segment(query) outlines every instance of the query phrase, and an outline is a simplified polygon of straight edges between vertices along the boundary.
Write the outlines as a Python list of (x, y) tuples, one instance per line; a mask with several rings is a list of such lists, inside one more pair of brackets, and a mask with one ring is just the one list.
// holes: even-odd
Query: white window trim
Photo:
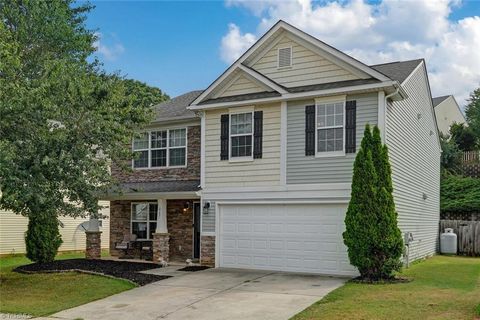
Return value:
[[(283, 46), (285, 47), (281, 47), (277, 48), (277, 70), (291, 69), (293, 66), (293, 47), (291, 46)], [(286, 49), (289, 48), (290, 50), (290, 65), (288, 66), (280, 66), (280, 50), (282, 49)]]
[[(147, 241), (154, 240), (148, 238), (150, 235), (150, 223), (152, 222), (158, 223), (156, 218), (154, 221), (150, 221), (150, 205), (153, 204), (158, 205), (158, 202), (145, 201), (142, 201), (138, 202), (132, 202), (131, 204), (130, 217), (130, 234), (133, 235), (133, 223), (146, 223), (147, 225), (147, 238), (137, 238), (136, 240), (143, 241)], [(148, 204), (147, 215), (147, 219), (145, 220), (136, 220), (132, 219), (133, 207), (139, 204)], [(157, 219), (158, 217), (158, 207), (156, 213), (157, 215)]]
[[(148, 151), (148, 167), (144, 167), (136, 168), (134, 165), (134, 158), (131, 162), (131, 166), (133, 170), (154, 170), (161, 169), (159, 170), (165, 169), (186, 168), (188, 163), (188, 127), (173, 127), (175, 128), (161, 129), (153, 129), (146, 131), (141, 132), (143, 133), (147, 132), (148, 136), (148, 149), (142, 149), (134, 150), (134, 139), (132, 139), (132, 152), (144, 151)], [(151, 148), (151, 133), (158, 131), (167, 131), (167, 146), (164, 148)], [(170, 147), (170, 130), (179, 130), (180, 129), (185, 129), (185, 147)], [(170, 166), (170, 149), (178, 149), (180, 148), (185, 148), (185, 161), (184, 165), (174, 166)], [(152, 159), (151, 155), (153, 150), (167, 150), (166, 157), (166, 166), (160, 167), (159, 166), (153, 167), (151, 165)]]
[[(233, 111), (229, 112), (229, 162), (250, 162), (254, 160), (253, 155), (254, 149), (253, 151), (254, 145), (254, 112), (253, 108), (249, 107), (248, 108), (234, 112)], [(252, 137), (251, 154), (250, 156), (238, 157), (232, 157), (232, 137), (241, 136), (248, 136), (249, 134), (233, 134), (232, 136), (231, 130), (231, 126), (232, 122), (231, 119), (232, 115), (244, 114), (248, 114), (246, 113), (251, 113), (252, 117), (252, 130), (250, 134), (251, 136)]]
[[(346, 135), (345, 137), (346, 129), (345, 130), (346, 123), (346, 98), (344, 95), (342, 98), (338, 97), (335, 97), (323, 99), (315, 99), (315, 158), (342, 157), (346, 155), (345, 148)], [(332, 126), (327, 126), (320, 128), (318, 128), (318, 105), (326, 104), (329, 103), (343, 103), (343, 126), (336, 125)], [(321, 129), (329, 129), (340, 128), (341, 126), (343, 129), (343, 142), (342, 151), (318, 152), (318, 130)]]

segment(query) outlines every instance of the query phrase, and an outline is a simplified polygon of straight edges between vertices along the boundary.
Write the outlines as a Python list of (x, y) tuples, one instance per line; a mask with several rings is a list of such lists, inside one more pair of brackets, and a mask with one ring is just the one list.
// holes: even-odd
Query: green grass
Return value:
[(294, 320), (317, 319), (386, 319), (390, 320), (403, 319), (473, 319), (480, 314), (480, 258), (436, 256), (427, 260), (415, 264), (403, 271), (401, 275), (412, 278), (413, 282), (397, 284), (378, 284), (374, 285), (349, 283), (342, 287), (335, 290), (319, 301), (292, 318)]
[[(5, 313), (29, 314), (35, 316), (43, 316), (90, 302), (99, 299), (133, 288), (133, 284), (127, 281), (92, 275), (78, 273), (74, 272), (42, 274), (23, 274), (12, 272), (12, 269), (20, 265), (31, 263), (25, 256), (16, 256), (12, 257), (0, 258), (0, 312)], [(84, 254), (75, 253), (71, 254), (60, 254), (56, 259), (61, 259), (82, 258)]]

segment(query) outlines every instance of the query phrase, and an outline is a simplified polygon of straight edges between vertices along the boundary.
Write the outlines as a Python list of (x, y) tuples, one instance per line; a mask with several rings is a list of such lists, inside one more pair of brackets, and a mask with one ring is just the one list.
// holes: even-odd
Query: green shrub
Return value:
[(442, 176), (441, 183), (440, 204), (442, 212), (480, 212), (480, 179), (447, 174)]
[(352, 183), (351, 197), (345, 220), (346, 230), (343, 234), (344, 242), (347, 247), (350, 263), (358, 268), (362, 278), (375, 280), (392, 278), (394, 271), (400, 270), (401, 265), (400, 258), (403, 248), (401, 233), (397, 225), (397, 215), (392, 194), (393, 190), (391, 176), (391, 170), (388, 157), (387, 147), (382, 145), (379, 128), (375, 127), (372, 134), (367, 124), (360, 149), (358, 152), (354, 164)]
[(57, 217), (52, 214), (39, 214), (29, 217), (28, 227), (25, 238), (26, 248), (26, 257), (35, 262), (48, 262), (53, 261), (62, 242), (61, 236), (59, 232), (59, 225)]

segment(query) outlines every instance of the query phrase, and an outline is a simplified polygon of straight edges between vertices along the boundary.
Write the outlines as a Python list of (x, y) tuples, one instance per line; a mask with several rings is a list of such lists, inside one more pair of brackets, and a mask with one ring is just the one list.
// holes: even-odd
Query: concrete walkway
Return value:
[(152, 319), (167, 319), (171, 320), (184, 319), (200, 320), (229, 319), (287, 319), (304, 309), (344, 283), (346, 279), (299, 274), (247, 270), (225, 269), (211, 269), (195, 272), (182, 272), (170, 267), (148, 271), (149, 273), (164, 274), (170, 274), (174, 277), (131, 290), (55, 314), (51, 317), (65, 319), (76, 319), (81, 318), (85, 320), (94, 319), (114, 320), (131, 319), (145, 320)]

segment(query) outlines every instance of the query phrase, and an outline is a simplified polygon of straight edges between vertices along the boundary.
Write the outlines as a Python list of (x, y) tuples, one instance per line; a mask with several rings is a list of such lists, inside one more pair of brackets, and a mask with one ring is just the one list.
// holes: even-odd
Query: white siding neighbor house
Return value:
[(399, 227), (404, 234), (412, 233), (410, 260), (435, 254), (437, 246), (439, 213), (440, 149), (438, 132), (424, 59), (403, 61), (369, 66), (280, 20), (203, 92), (199, 92), (187, 108), (201, 117), (201, 166), (200, 170), (201, 224), (201, 262), (223, 267), (289, 271), (336, 275), (354, 275), (358, 272), (349, 262), (342, 237), (345, 215), (350, 196), (353, 162), (361, 141), (365, 124), (378, 125), (382, 133), (382, 139), (389, 146)]
[[(13, 212), (0, 209), (0, 256), (4, 255), (21, 254), (26, 252), (25, 245), (25, 232), (27, 231), (28, 219), (20, 215), (14, 214)], [(61, 217), (62, 226), (59, 228), (63, 242), (58, 251), (81, 251), (85, 250), (86, 243), (84, 227), (87, 228), (89, 219), (65, 217)], [(102, 222), (100, 229), (102, 231), (101, 240), (102, 248), (107, 250), (109, 246), (110, 216), (109, 201), (99, 201), (102, 207), (101, 214), (106, 217)]]
[(432, 99), (433, 101), (436, 119), (439, 131), (444, 134), (449, 134), (449, 131), (452, 124), (455, 123), (461, 124), (466, 122), (465, 118), (460, 108), (453, 95), (448, 95), (446, 96), (436, 97)]

